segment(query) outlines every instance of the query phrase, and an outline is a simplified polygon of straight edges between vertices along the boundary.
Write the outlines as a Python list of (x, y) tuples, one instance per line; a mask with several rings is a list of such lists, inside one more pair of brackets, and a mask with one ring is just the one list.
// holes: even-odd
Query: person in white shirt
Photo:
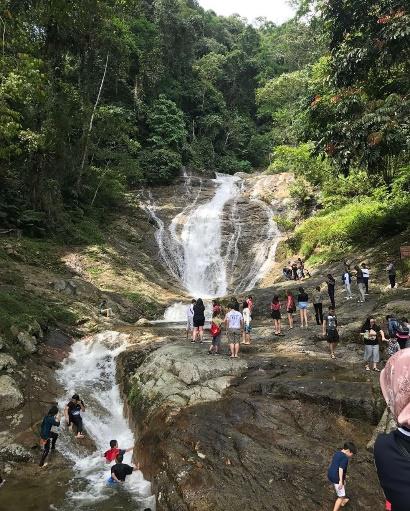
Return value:
[(192, 332), (194, 327), (193, 324), (193, 320), (194, 312), (193, 308), (197, 300), (193, 299), (187, 309), (187, 320), (186, 331), (187, 341), (190, 336), (190, 332)]
[(346, 299), (349, 300), (353, 298), (351, 290), (351, 275), (348, 269), (346, 268), (343, 275), (343, 281), (345, 289), (347, 294)]
[(247, 345), (251, 344), (251, 336), (250, 338), (251, 330), (251, 322), (252, 320), (251, 315), (251, 311), (249, 307), (249, 305), (246, 300), (243, 304), (243, 308), (242, 312), (244, 329), (243, 332), (243, 345)]
[(230, 310), (225, 317), (225, 324), (227, 331), (227, 335), (231, 353), (231, 358), (238, 358), (239, 349), (240, 345), (240, 341), (243, 328), (243, 317), (241, 313), (235, 309), (233, 305), (231, 305)]
[(368, 267), (365, 263), (362, 263), (361, 267), (365, 286), (365, 294), (368, 295), (369, 293), (369, 281), (370, 271)]

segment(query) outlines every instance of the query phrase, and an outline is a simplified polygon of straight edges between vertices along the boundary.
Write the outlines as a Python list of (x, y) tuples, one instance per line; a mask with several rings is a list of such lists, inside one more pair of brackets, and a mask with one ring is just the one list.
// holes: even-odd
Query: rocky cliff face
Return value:
[[(346, 440), (354, 440), (359, 446), (359, 454), (351, 464), (349, 490), (356, 510), (376, 509), (382, 500), (371, 455), (365, 448), (384, 409), (384, 404), (378, 389), (378, 377), (358, 370), (362, 355), (362, 347), (350, 339), (347, 331), (336, 361), (330, 361), (325, 343), (314, 329), (307, 332), (296, 331), (282, 339), (273, 339), (271, 327), (262, 317), (255, 324), (252, 346), (243, 348), (242, 358), (234, 362), (226, 356), (227, 347), (224, 340), (224, 354), (218, 357), (206, 355), (207, 346), (185, 344), (177, 330), (156, 326), (148, 332), (131, 333), (138, 343), (130, 350), (122, 354), (119, 363), (121, 383), (128, 401), (128, 413), (135, 427), (138, 442), (136, 456), (143, 465), (145, 475), (153, 480), (157, 495), (159, 511), (238, 511), (244, 509), (254, 511), (327, 509), (332, 505), (333, 491), (326, 481), (326, 470), (333, 452)], [(158, 339), (157, 343), (140, 344), (146, 335)]]

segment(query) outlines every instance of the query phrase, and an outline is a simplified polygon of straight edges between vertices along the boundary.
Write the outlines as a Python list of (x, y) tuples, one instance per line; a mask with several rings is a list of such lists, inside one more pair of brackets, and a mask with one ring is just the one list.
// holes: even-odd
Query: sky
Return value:
[(225, 15), (238, 14), (246, 18), (251, 22), (258, 17), (265, 17), (269, 20), (279, 24), (291, 18), (294, 13), (293, 9), (288, 4), (288, 0), (198, 0), (200, 5), (206, 9), (211, 9), (220, 15)]

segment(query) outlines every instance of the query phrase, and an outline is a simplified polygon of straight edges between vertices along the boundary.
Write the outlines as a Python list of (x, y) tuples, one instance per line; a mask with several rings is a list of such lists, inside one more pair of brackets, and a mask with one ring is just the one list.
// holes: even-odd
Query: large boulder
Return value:
[(130, 399), (135, 408), (146, 413), (162, 408), (177, 408), (220, 399), (224, 392), (230, 385), (233, 378), (242, 374), (247, 368), (247, 363), (242, 359), (233, 359), (225, 357), (207, 357), (203, 350), (199, 351), (197, 346), (175, 345), (162, 346), (148, 355), (145, 360), (137, 369), (131, 379), (131, 386)]
[(35, 353), (37, 350), (37, 340), (35, 336), (31, 335), (27, 332), (26, 331), (22, 331), (17, 334), (17, 340), (18, 342), (27, 353)]
[(5, 445), (0, 445), (0, 460), (4, 462), (28, 462), (33, 460), (34, 458), (32, 453), (20, 445), (14, 443), (10, 443)]
[(136, 326), (144, 326), (149, 327), (147, 326), (152, 326), (152, 324), (148, 319), (144, 318), (140, 318), (136, 323)]
[(9, 355), (4, 353), (0, 353), (0, 371), (8, 369), (18, 365), (13, 357)]
[(6, 410), (10, 410), (18, 407), (22, 404), (24, 400), (23, 396), (16, 383), (14, 379), (7, 375), (2, 375), (4, 376), (0, 376), (0, 411)]

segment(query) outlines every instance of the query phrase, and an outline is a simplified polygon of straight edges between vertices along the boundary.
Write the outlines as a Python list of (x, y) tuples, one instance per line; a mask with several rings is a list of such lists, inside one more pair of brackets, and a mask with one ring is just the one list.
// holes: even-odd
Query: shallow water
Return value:
[[(88, 339), (76, 342), (72, 347), (72, 351), (56, 374), (57, 379), (66, 391), (59, 401), (59, 405), (62, 410), (73, 393), (78, 393), (85, 403), (86, 410), (82, 415), (88, 441), (76, 440), (63, 423), (57, 448), (73, 465), (74, 476), (70, 482), (64, 503), (55, 509), (69, 511), (76, 509), (85, 509), (89, 511), (111, 509), (138, 510), (148, 508), (155, 509), (155, 497), (151, 495), (151, 484), (144, 479), (141, 471), (135, 471), (121, 487), (108, 487), (106, 482), (110, 474), (110, 467), (103, 458), (103, 454), (109, 447), (109, 440), (117, 439), (120, 448), (127, 448), (133, 446), (134, 440), (132, 432), (123, 414), (123, 405), (116, 379), (116, 358), (127, 346), (127, 336), (116, 332), (104, 332)], [(132, 460), (132, 453), (127, 453), (124, 457), (124, 462), (130, 464)]]

